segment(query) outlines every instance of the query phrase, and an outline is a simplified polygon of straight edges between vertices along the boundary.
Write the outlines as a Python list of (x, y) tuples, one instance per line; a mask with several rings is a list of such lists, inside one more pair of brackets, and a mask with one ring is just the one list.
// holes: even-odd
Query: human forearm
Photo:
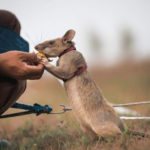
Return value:
[(0, 54), (0, 75), (8, 76), (9, 77), (20, 80), (33, 79), (39, 79), (43, 73), (44, 68), (43, 65), (38, 63), (38, 59), (36, 55), (32, 53), (28, 53), (16, 51), (11, 51), (9, 52), (5, 52), (7, 53)]

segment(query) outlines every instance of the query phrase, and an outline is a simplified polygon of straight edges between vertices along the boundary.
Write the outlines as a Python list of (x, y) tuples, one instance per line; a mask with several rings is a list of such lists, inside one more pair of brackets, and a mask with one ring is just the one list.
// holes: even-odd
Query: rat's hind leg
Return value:
[(90, 126), (84, 124), (80, 124), (80, 126), (83, 132), (87, 135), (93, 137), (97, 137), (97, 136)]
[(121, 135), (122, 134), (120, 130), (114, 123), (110, 122), (104, 122), (106, 123), (101, 123), (94, 125), (91, 126), (93, 130), (98, 136), (105, 137), (112, 137), (117, 135)]

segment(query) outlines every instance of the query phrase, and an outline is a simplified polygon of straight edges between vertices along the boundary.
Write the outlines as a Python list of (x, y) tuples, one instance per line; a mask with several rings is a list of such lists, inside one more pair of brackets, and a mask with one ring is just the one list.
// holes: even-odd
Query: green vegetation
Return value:
[[(150, 144), (150, 139), (137, 136), (129, 135), (125, 131), (122, 138), (120, 137), (104, 139), (93, 139), (87, 135), (82, 132), (80, 128), (78, 123), (75, 118), (73, 112), (67, 112), (66, 114), (60, 115), (42, 115), (37, 117), (33, 115), (18, 117), (11, 119), (6, 119), (0, 120), (0, 139), (5, 139), (9, 141), (11, 145), (8, 149), (11, 150), (149, 150)], [(125, 64), (117, 67), (99, 70), (95, 69), (97, 71), (91, 71), (91, 73), (96, 82), (101, 88), (106, 98), (110, 101), (114, 103), (121, 103), (146, 100), (150, 100), (150, 62), (145, 62), (140, 64)], [(60, 109), (58, 105), (61, 104), (69, 105), (69, 101), (65, 100), (67, 99), (63, 87), (61, 87), (57, 81), (52, 79), (45, 76), (40, 81), (34, 82), (29, 82), (27, 90), (25, 94), (20, 98), (23, 102), (28, 103), (33, 103), (37, 101), (41, 104), (50, 104), (56, 110)], [(129, 129), (150, 134), (150, 121), (139, 120), (135, 121), (124, 121)], [(142, 114), (146, 116), (150, 116), (150, 105), (142, 106), (131, 107), (131, 109), (136, 110)], [(2, 150), (5, 148), (0, 147), (0, 150)]]
[[(11, 144), (11, 149), (9, 146), (8, 150), (60, 150), (97, 150), (103, 148), (101, 149), (120, 150), (132, 149), (141, 150), (149, 150), (150, 143), (150, 139), (140, 137), (131, 135), (126, 134), (125, 132), (122, 138), (118, 137), (111, 139), (113, 138), (103, 139), (93, 139), (84, 134), (79, 128), (72, 128), (71, 126), (67, 126), (67, 128), (58, 126), (53, 130), (52, 130), (48, 127), (44, 127), (44, 129), (40, 130), (39, 130), (32, 125), (34, 124), (26, 124), (22, 127), (20, 127), (15, 130), (10, 137), (6, 136), (7, 135), (1, 134), (0, 137), (3, 139), (7, 139)], [(147, 126), (149, 125), (149, 122), (143, 121), (144, 125)], [(129, 126), (133, 128), (134, 124), (130, 122)], [(140, 125), (140, 121), (135, 123)], [(148, 127), (147, 130), (150, 130), (150, 127)], [(136, 124), (136, 129), (138, 130), (137, 126)], [(0, 148), (2, 150), (4, 148)]]

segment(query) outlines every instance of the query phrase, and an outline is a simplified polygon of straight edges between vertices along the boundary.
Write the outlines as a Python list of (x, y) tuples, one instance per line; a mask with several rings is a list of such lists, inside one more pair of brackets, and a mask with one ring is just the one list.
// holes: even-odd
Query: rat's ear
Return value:
[(73, 30), (68, 30), (65, 34), (62, 39), (63, 39), (63, 43), (67, 43), (67, 42), (72, 40), (73, 39), (75, 35), (75, 31)]

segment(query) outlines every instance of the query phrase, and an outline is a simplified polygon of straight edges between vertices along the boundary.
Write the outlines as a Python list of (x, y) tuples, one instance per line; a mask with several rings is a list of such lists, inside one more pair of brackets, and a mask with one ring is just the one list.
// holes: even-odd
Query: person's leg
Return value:
[(0, 90), (1, 88), (0, 93), (0, 114), (1, 114), (5, 111), (21, 96), (25, 90), (26, 86), (26, 81), (22, 80), (17, 80), (5, 77), (0, 77)]

